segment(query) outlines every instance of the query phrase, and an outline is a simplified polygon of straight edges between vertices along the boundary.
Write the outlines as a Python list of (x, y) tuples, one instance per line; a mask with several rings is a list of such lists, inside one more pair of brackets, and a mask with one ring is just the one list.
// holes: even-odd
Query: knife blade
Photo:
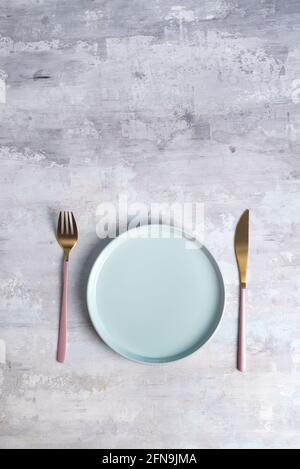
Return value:
[(248, 262), (249, 246), (249, 210), (246, 210), (242, 215), (239, 221), (236, 229), (235, 238), (235, 250), (239, 272), (241, 286), (246, 289), (247, 279)]

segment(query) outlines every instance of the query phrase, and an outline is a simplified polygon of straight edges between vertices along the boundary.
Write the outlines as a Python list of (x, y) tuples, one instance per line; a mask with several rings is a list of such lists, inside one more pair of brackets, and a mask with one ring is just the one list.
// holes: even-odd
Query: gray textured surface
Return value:
[[(300, 303), (299, 299), (300, 259), (300, 168), (299, 164), (300, 134), (300, 2), (296, 0), (181, 0), (116, 0), (110, 1), (65, 0), (2, 0), (0, 8), (0, 181), (0, 315), (0, 447), (161, 447), (266, 447), (300, 447)], [(87, 318), (84, 293), (86, 275), (100, 245), (95, 233), (97, 205), (104, 200), (116, 201), (119, 191), (127, 192), (131, 201), (194, 200), (205, 204), (205, 241), (218, 260), (226, 279), (227, 301), (224, 322), (212, 342), (199, 353), (179, 363), (155, 367), (137, 365), (120, 358), (100, 343)], [(68, 362), (61, 367), (55, 361), (60, 285), (61, 254), (53, 235), (53, 224), (60, 207), (71, 207), (77, 215), (81, 238), (71, 264), (71, 279)], [(234, 226), (240, 212), (248, 206), (251, 210), (251, 251), (248, 306), (249, 373), (243, 377), (235, 371), (238, 282), (232, 243)]]

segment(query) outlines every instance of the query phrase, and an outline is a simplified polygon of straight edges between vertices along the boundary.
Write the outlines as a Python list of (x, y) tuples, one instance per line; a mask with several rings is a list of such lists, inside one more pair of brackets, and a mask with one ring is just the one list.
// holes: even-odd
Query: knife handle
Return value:
[(246, 292), (246, 288), (241, 286), (240, 291), (240, 295), (239, 318), (239, 330), (238, 351), (238, 355), (237, 366), (239, 371), (243, 373), (246, 372), (246, 325), (245, 308)]

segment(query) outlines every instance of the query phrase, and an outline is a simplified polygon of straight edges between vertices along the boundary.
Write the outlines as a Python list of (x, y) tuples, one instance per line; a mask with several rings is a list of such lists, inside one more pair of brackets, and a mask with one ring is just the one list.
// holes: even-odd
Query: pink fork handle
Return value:
[(68, 261), (64, 261), (63, 274), (63, 290), (61, 310), (60, 319), (59, 333), (58, 344), (57, 357), (57, 361), (63, 363), (65, 359), (66, 352), (67, 336), (67, 307), (68, 285)]
[(246, 290), (244, 287), (241, 287), (240, 292), (240, 297), (239, 320), (239, 333), (238, 354), (238, 358), (237, 362), (238, 370), (243, 373), (246, 372), (246, 323), (245, 310)]

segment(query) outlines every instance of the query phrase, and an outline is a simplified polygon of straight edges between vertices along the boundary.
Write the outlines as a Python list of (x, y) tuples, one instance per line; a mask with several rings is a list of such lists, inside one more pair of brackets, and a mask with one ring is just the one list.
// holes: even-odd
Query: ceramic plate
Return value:
[(180, 229), (164, 225), (150, 225), (132, 229), (115, 239), (102, 251), (91, 270), (87, 290), (87, 299), (90, 316), (94, 327), (105, 343), (118, 353), (129, 359), (145, 363), (164, 363), (180, 359), (189, 355), (204, 345), (214, 333), (222, 317), (224, 305), (224, 283), (219, 269), (215, 260), (205, 247), (187, 238)]

